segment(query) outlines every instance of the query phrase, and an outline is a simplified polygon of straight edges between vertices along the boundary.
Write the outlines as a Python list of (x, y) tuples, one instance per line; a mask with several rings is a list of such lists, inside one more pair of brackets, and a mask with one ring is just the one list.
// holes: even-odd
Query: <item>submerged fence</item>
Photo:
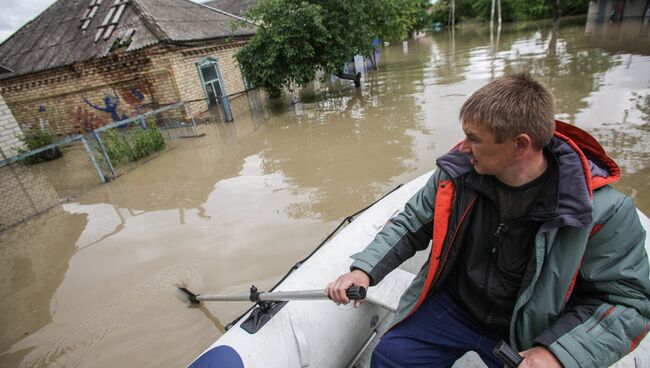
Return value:
[(101, 159), (105, 164), (106, 175), (114, 179), (136, 165), (139, 160), (165, 148), (167, 142), (179, 138), (200, 137), (201, 133), (197, 126), (190, 109), (186, 103), (181, 102), (158, 109), (138, 116), (101, 127), (92, 132), (93, 141), (96, 145), (95, 150), (101, 155)]
[(259, 91), (253, 90), (246, 93), (211, 101), (207, 99), (180, 102), (101, 127), (85, 135), (73, 135), (53, 144), (4, 160), (0, 161), (0, 231), (80, 195), (104, 182), (112, 180), (155, 156), (156, 152), (172, 148), (184, 138), (194, 138), (203, 136), (203, 124), (227, 122), (246, 115), (259, 116), (263, 107)]
[(0, 162), (0, 231), (80, 195), (98, 185), (114, 178), (131, 169), (146, 157), (171, 145), (170, 143), (180, 138), (197, 137), (203, 135), (194, 120), (189, 103), (180, 102), (96, 129), (88, 134), (71, 136), (53, 144), (4, 160)]
[(105, 181), (105, 177), (87, 139), (81, 135), (76, 135), (55, 143), (0, 162), (0, 200), (2, 204), (0, 211), (0, 231), (76, 196)]

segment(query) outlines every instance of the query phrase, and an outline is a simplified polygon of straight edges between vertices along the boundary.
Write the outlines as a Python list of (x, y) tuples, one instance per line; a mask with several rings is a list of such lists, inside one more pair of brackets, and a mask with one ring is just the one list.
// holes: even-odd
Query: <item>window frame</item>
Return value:
[[(216, 103), (218, 104), (221, 103), (217, 100), (222, 96), (227, 96), (225, 85), (219, 66), (218, 58), (209, 56), (204, 58), (198, 62), (195, 63), (200, 79), (203, 90), (205, 96), (208, 101), (208, 106), (212, 108), (213, 101), (210, 100), (210, 98), (207, 87), (207, 84), (211, 84), (217, 81), (221, 91), (221, 96), (217, 96), (215, 92)], [(209, 81), (205, 80), (203, 75), (202, 68), (207, 66), (213, 66), (216, 72), (217, 78)]]

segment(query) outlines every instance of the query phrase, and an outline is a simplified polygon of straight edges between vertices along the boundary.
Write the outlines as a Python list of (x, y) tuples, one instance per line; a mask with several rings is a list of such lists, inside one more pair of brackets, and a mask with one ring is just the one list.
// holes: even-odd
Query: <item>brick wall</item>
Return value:
[(3, 99), (2, 95), (0, 95), (0, 159), (5, 159), (13, 156), (17, 153), (16, 148), (23, 146), (17, 137), (22, 133), (11, 111)]
[(66, 134), (85, 132), (110, 123), (178, 101), (205, 98), (196, 64), (207, 57), (212, 57), (218, 60), (225, 91), (229, 94), (244, 91), (244, 86), (239, 68), (232, 55), (246, 41), (236, 41), (225, 44), (221, 43), (193, 47), (177, 46), (155, 46), (134, 52), (116, 54), (104, 58), (0, 81), (1, 92), (19, 124), (25, 129), (47, 124), (55, 132)]
[[(185, 101), (189, 101), (207, 98), (201, 79), (197, 65), (208, 58), (216, 60), (224, 93), (230, 95), (243, 92), (245, 88), (239, 65), (234, 58), (234, 55), (239, 48), (244, 45), (244, 42), (240, 42), (222, 45), (179, 50), (161, 55), (161, 60), (165, 59), (171, 65), (181, 98)], [(201, 109), (207, 109), (207, 103), (195, 104), (191, 106), (200, 106)]]

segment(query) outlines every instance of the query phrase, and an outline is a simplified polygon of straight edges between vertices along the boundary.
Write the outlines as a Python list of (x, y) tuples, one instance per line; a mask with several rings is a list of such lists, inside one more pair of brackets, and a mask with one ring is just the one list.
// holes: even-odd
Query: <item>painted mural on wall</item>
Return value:
[(120, 89), (120, 94), (127, 104), (134, 106), (142, 105), (146, 99), (147, 91), (147, 87), (143, 84), (138, 84), (140, 85), (124, 87)]
[(89, 132), (102, 126), (106, 124), (106, 121), (84, 107), (78, 106), (75, 115), (75, 129), (78, 133)]
[(120, 99), (118, 95), (113, 91), (114, 96), (107, 95), (102, 98), (103, 106), (97, 105), (94, 104), (87, 99), (83, 98), (84, 102), (89, 106), (98, 111), (110, 114), (111, 118), (113, 122), (117, 122), (128, 118), (127, 114), (118, 114), (118, 108), (120, 104)]
[(150, 94), (145, 83), (139, 83), (123, 86), (118, 89), (119, 94), (114, 89), (109, 93), (101, 97), (101, 102), (98, 102), (96, 98), (81, 97), (84, 104), (77, 106), (74, 112), (74, 127), (76, 132), (89, 132), (111, 122), (116, 122), (127, 119), (132, 115), (138, 114), (147, 103), (147, 98)]

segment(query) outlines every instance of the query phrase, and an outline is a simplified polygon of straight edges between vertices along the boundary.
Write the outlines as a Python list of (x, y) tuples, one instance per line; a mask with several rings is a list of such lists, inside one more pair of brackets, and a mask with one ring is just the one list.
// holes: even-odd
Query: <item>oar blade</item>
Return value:
[(198, 295), (195, 294), (188, 290), (187, 288), (183, 287), (178, 287), (178, 288), (186, 297), (188, 302), (193, 305), (197, 305), (201, 303), (200, 302), (197, 298)]

